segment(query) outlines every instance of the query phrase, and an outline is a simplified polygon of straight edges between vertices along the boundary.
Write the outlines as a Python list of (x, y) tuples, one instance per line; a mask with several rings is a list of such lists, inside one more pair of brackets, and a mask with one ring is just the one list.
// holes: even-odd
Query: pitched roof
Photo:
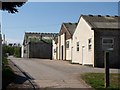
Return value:
[(73, 35), (77, 26), (77, 23), (63, 23), (71, 35)]
[(24, 46), (25, 42), (29, 41), (40, 42), (42, 38), (43, 41), (43, 39), (50, 40), (51, 40), (59, 33), (37, 33), (25, 32), (24, 40), (23, 43)]
[(83, 17), (88, 24), (93, 28), (91, 29), (118, 29), (116, 30), (120, 29), (120, 25), (117, 24), (120, 23), (120, 16), (113, 16), (105, 15), (107, 16), (96, 15), (98, 16), (90, 15), (81, 15), (81, 17)]
[(25, 32), (25, 36), (28, 36), (26, 37), (31, 36), (42, 37), (40, 36), (45, 37), (52, 37), (56, 36), (57, 33), (36, 33), (32, 32), (34, 33), (30, 32)]

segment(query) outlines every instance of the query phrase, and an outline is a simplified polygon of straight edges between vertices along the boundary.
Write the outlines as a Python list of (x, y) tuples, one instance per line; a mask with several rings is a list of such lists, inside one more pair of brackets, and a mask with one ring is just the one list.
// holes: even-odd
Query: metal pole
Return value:
[(109, 52), (105, 51), (104, 54), (105, 67), (105, 88), (109, 87)]
[(0, 34), (0, 90), (2, 89), (2, 40), (1, 31)]

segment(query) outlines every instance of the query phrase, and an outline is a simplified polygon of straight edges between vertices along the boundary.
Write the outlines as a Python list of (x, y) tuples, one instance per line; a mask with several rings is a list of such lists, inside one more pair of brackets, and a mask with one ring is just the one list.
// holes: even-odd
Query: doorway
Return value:
[(63, 46), (62, 44), (62, 49), (61, 54), (62, 52), (61, 56), (62, 54), (62, 61), (63, 59)]

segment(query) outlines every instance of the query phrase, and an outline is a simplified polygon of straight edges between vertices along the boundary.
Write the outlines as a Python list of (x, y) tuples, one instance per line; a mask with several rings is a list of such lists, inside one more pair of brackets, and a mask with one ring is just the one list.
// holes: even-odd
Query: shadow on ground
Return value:
[(11, 84), (13, 88), (15, 86), (17, 85), (21, 85), (25, 83), (28, 79), (26, 77), (14, 74), (13, 72), (9, 71), (5, 72), (7, 71), (3, 71), (2, 76), (2, 90), (8, 90), (9, 85), (11, 88)]

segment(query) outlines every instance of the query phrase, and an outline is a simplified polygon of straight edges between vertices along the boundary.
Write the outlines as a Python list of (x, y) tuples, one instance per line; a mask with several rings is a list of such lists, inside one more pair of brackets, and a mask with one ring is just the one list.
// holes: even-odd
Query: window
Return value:
[(54, 53), (56, 53), (56, 49), (54, 49)]
[(92, 38), (88, 39), (88, 50), (91, 50), (92, 48), (92, 39), (90, 39)]
[(69, 48), (69, 41), (67, 41), (66, 44), (66, 48)]
[(79, 42), (77, 42), (77, 51), (79, 51)]
[(24, 50), (24, 53), (26, 53), (26, 50)]
[(113, 50), (114, 40), (113, 38), (102, 38), (102, 49), (104, 50), (108, 50), (109, 49)]

